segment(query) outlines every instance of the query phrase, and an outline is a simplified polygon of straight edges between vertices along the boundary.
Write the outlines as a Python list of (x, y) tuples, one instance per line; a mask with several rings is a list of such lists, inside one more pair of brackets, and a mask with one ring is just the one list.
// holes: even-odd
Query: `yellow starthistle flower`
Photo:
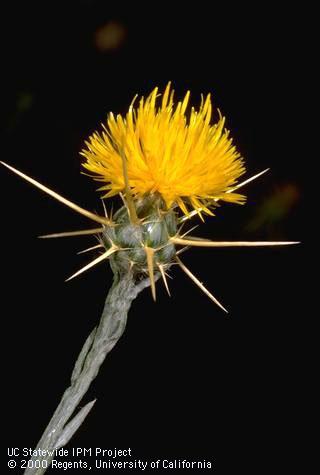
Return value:
[[(137, 281), (148, 274), (153, 297), (156, 298), (155, 277), (161, 276), (169, 294), (166, 275), (175, 262), (208, 297), (224, 310), (223, 306), (186, 267), (178, 256), (184, 249), (177, 250), (177, 246), (216, 247), (289, 245), (296, 242), (244, 241), (211, 241), (187, 235), (192, 229), (181, 235), (180, 223), (202, 213), (213, 214), (211, 210), (219, 200), (241, 203), (246, 199), (235, 191), (263, 174), (265, 170), (237, 184), (238, 179), (245, 171), (243, 161), (232, 142), (228, 131), (224, 128), (225, 120), (219, 112), (218, 122), (211, 124), (212, 108), (210, 94), (201, 103), (198, 112), (192, 107), (188, 117), (186, 113), (190, 95), (188, 91), (183, 100), (174, 105), (174, 93), (169, 82), (157, 107), (158, 87), (145, 99), (141, 98), (138, 107), (134, 108), (134, 99), (126, 116), (109, 114), (103, 133), (95, 132), (86, 144), (87, 148), (81, 152), (86, 159), (84, 167), (92, 173), (95, 179), (106, 183), (99, 189), (106, 192), (103, 198), (120, 194), (125, 204), (112, 217), (98, 215), (79, 206), (9, 165), (2, 162), (9, 169), (75, 211), (100, 224), (100, 228), (51, 234), (42, 237), (59, 237), (96, 234), (100, 243), (85, 250), (105, 249), (103, 253), (72, 275), (70, 280), (108, 258), (115, 274), (132, 276)], [(176, 205), (180, 207), (185, 216), (179, 217), (175, 210)], [(189, 211), (188, 204), (195, 210)]]
[(190, 96), (189, 90), (182, 101), (174, 105), (174, 93), (169, 82), (159, 103), (157, 86), (146, 99), (141, 98), (138, 107), (134, 107), (134, 100), (125, 116), (109, 114), (106, 125), (101, 133), (95, 132), (86, 143), (87, 147), (81, 154), (87, 159), (83, 166), (94, 175), (95, 179), (107, 183), (100, 190), (106, 191), (105, 198), (122, 192), (125, 188), (125, 178), (123, 172), (123, 157), (125, 157), (127, 166), (128, 184), (134, 197), (142, 197), (149, 194), (157, 193), (161, 195), (168, 209), (176, 204), (189, 216), (188, 203), (200, 213), (212, 214), (209, 208), (219, 199), (235, 203), (243, 203), (245, 197), (232, 191), (238, 179), (245, 171), (243, 161), (232, 142), (228, 132), (225, 128), (225, 118), (219, 113), (218, 121), (212, 124), (212, 107), (210, 93), (202, 102), (198, 111), (192, 106), (190, 113), (186, 113)]

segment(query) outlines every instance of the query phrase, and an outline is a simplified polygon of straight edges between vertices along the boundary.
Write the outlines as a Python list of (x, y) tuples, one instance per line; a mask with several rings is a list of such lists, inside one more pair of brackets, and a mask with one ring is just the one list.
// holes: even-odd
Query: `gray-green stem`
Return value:
[[(60, 402), (36, 447), (46, 451), (53, 451), (66, 445), (82, 423), (94, 404), (95, 400), (88, 403), (71, 419), (70, 419), (92, 382), (97, 375), (100, 367), (106, 356), (112, 349), (123, 333), (126, 325), (127, 315), (132, 302), (142, 290), (150, 285), (149, 278), (136, 283), (131, 272), (120, 276), (116, 272), (113, 284), (107, 296), (104, 308), (99, 325), (91, 332), (84, 345), (75, 364), (71, 379), (71, 383), (64, 393)], [(47, 454), (43, 456), (34, 455), (29, 461), (28, 467), (23, 475), (43, 475), (56, 454)], [(36, 460), (40, 460), (40, 468), (33, 467)], [(41, 464), (48, 466), (42, 468)], [(155, 280), (160, 276), (156, 275)]]

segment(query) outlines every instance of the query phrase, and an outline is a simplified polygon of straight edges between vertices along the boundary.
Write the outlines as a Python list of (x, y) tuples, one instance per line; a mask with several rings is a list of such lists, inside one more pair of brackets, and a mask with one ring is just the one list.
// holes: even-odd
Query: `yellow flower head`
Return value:
[[(141, 98), (138, 107), (134, 108), (133, 101), (125, 117), (109, 115), (101, 135), (96, 132), (86, 143), (88, 149), (81, 151), (86, 159), (84, 167), (92, 172), (96, 180), (106, 183), (99, 189), (106, 190), (105, 198), (122, 192), (124, 205), (110, 218), (104, 206), (104, 217), (81, 207), (4, 162), (0, 163), (24, 179), (73, 210), (99, 224), (100, 228), (50, 234), (41, 237), (62, 237), (98, 234), (99, 244), (81, 252), (104, 248), (105, 251), (66, 280), (70, 280), (108, 258), (113, 271), (120, 279), (130, 277), (137, 288), (137, 282), (150, 285), (153, 298), (156, 299), (156, 279), (161, 275), (168, 293), (170, 293), (166, 277), (171, 266), (176, 263), (205, 294), (222, 309), (228, 311), (192, 272), (179, 260), (177, 246), (183, 246), (182, 250), (189, 246), (214, 248), (225, 247), (274, 246), (297, 244), (293, 241), (212, 241), (190, 235), (190, 230), (181, 235), (180, 223), (204, 212), (212, 214), (210, 210), (219, 200), (242, 203), (245, 197), (233, 192), (264, 174), (268, 169), (262, 171), (240, 183), (236, 182), (244, 172), (243, 162), (224, 126), (225, 119), (219, 114), (219, 120), (211, 125), (212, 104), (209, 95), (202, 101), (198, 112), (193, 107), (186, 117), (190, 93), (186, 94), (183, 100), (174, 105), (170, 82), (162, 97), (161, 103), (157, 105), (158, 88), (154, 89), (147, 99)], [(180, 217), (173, 209), (179, 205), (185, 215)], [(190, 212), (187, 207), (188, 203), (195, 209)], [(149, 280), (140, 282), (146, 274)]]
[(240, 203), (244, 202), (244, 196), (231, 192), (237, 181), (245, 170), (242, 159), (233, 144), (228, 131), (224, 128), (225, 118), (220, 115), (217, 123), (211, 123), (212, 109), (210, 94), (202, 101), (198, 111), (192, 106), (190, 113), (186, 114), (190, 93), (187, 92), (182, 102), (174, 103), (174, 91), (170, 90), (170, 82), (162, 95), (162, 101), (158, 103), (158, 88), (154, 89), (146, 99), (141, 98), (138, 106), (134, 107), (134, 99), (125, 117), (109, 114), (106, 127), (102, 133), (95, 132), (86, 143), (87, 148), (81, 154), (87, 159), (83, 166), (94, 174), (95, 179), (107, 183), (99, 189), (106, 191), (105, 198), (115, 195), (125, 190), (125, 180), (123, 170), (123, 159), (125, 156), (129, 187), (134, 197), (140, 197), (150, 194), (157, 193), (161, 195), (168, 209), (177, 204), (188, 216), (188, 203), (197, 211), (212, 214), (209, 208), (219, 200)]

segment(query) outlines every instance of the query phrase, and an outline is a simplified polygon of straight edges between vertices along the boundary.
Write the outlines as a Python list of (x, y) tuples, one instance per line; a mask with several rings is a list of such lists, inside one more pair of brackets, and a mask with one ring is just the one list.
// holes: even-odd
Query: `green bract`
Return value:
[(147, 272), (147, 259), (146, 248), (152, 249), (154, 267), (157, 268), (157, 265), (167, 266), (171, 264), (176, 254), (175, 246), (169, 239), (177, 234), (177, 228), (178, 218), (176, 214), (172, 209), (168, 210), (164, 210), (164, 206), (160, 197), (149, 197), (140, 199), (136, 202), (137, 214), (139, 219), (139, 223), (135, 224), (131, 222), (127, 207), (124, 206), (117, 211), (113, 217), (114, 225), (105, 227), (101, 235), (103, 245), (108, 250), (113, 247), (117, 247), (118, 251), (110, 256), (110, 261), (113, 269), (124, 273), (130, 269), (134, 274), (138, 274)]

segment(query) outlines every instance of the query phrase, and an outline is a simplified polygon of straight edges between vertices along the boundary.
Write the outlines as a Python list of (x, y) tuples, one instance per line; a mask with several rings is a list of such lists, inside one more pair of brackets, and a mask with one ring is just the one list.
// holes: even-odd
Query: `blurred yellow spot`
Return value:
[(126, 36), (126, 32), (125, 28), (121, 23), (114, 21), (110, 21), (98, 28), (95, 33), (95, 45), (98, 50), (102, 52), (113, 50), (121, 47), (124, 41)]
[(271, 195), (264, 200), (257, 209), (255, 214), (247, 226), (247, 231), (255, 231), (261, 228), (265, 228), (267, 226), (272, 227), (285, 219), (300, 199), (300, 191), (296, 184), (290, 183), (281, 185), (272, 195)]

